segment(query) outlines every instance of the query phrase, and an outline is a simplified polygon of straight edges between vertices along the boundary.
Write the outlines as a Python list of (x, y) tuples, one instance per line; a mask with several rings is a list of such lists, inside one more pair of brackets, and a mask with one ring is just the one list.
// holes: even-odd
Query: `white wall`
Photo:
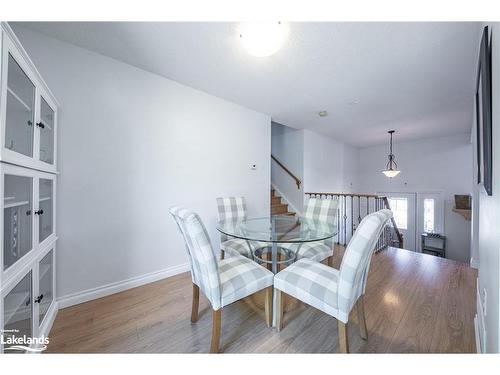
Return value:
[(451, 136), (420, 140), (411, 142), (397, 142), (397, 132), (394, 144), (394, 153), (401, 172), (395, 179), (389, 179), (381, 173), (387, 163), (388, 145), (383, 145), (360, 149), (359, 168), (359, 182), (361, 190), (366, 193), (387, 192), (411, 192), (442, 191), (445, 205), (444, 226), (447, 239), (447, 257), (466, 262), (470, 261), (470, 223), (461, 216), (453, 212), (454, 202), (454, 194), (470, 194), (472, 189), (471, 183), (472, 177), (472, 145), (470, 141), (470, 134), (460, 134)]
[[(304, 130), (291, 128), (274, 122), (272, 124), (272, 134), (271, 149), (272, 154), (292, 172), (297, 177), (302, 181), (304, 180), (303, 170), (304, 164), (303, 152), (304, 150)], [(296, 210), (302, 213), (303, 205), (303, 184), (298, 189), (294, 179), (288, 174), (275, 162), (271, 160), (271, 180), (273, 184), (292, 206), (292, 210)]]
[[(214, 244), (219, 243), (215, 227), (217, 214), (215, 198), (219, 196), (241, 195), (247, 197), (249, 215), (266, 215), (269, 209), (270, 166), (269, 161), (271, 132), (270, 117), (247, 109), (98, 54), (16, 27), (16, 33), (61, 104), (59, 129), (58, 232), (57, 285), (59, 297), (162, 270), (174, 268), (187, 262), (183, 242), (167, 209), (174, 204), (183, 205), (200, 213), (208, 228)], [(250, 170), (251, 164), (257, 164), (257, 171)]]
[(360, 186), (359, 173), (359, 165), (360, 149), (344, 144), (343, 147), (343, 186), (342, 191), (346, 193), (351, 193), (355, 192), (359, 193), (363, 193)]
[(341, 143), (328, 136), (308, 130), (291, 128), (277, 123), (273, 123), (272, 130), (272, 153), (289, 169), (302, 180), (302, 186), (300, 190), (296, 187), (294, 180), (272, 161), (272, 182), (285, 197), (290, 202), (301, 211), (303, 204), (304, 192), (348, 192), (357, 191), (358, 185), (358, 175), (359, 153), (357, 148)]
[(304, 130), (304, 191), (309, 192), (347, 192), (356, 190), (357, 186), (357, 175), (358, 153), (357, 149), (339, 142), (332, 138), (309, 130)]
[(485, 323), (487, 332), (486, 339), (486, 351), (498, 353), (500, 349), (499, 323), (500, 319), (500, 287), (499, 282), (500, 258), (499, 254), (500, 246), (500, 232), (499, 228), (500, 216), (500, 92), (500, 23), (491, 23), (492, 59), (492, 93), (493, 127), (492, 131), (493, 165), (493, 194), (489, 197), (482, 188), (479, 193), (479, 221), (478, 225), (479, 231), (478, 235), (479, 249), (479, 287), (481, 294), (486, 290), (487, 298)]

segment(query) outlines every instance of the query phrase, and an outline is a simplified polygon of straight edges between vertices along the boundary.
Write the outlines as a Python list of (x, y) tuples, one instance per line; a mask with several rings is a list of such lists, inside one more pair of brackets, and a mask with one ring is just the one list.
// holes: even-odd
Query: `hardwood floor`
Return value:
[[(348, 339), (351, 353), (475, 353), (473, 320), (475, 309), (475, 283), (477, 272), (465, 264), (399, 249), (390, 248), (373, 256), (364, 300), (368, 333), (368, 341), (361, 340), (355, 308), (351, 313), (348, 332)], [(210, 348), (212, 312), (206, 299), (201, 294), (199, 319), (197, 323), (191, 323), (192, 285), (190, 275), (186, 273), (103, 298), (60, 310), (49, 337), (50, 341), (47, 352), (54, 353), (207, 353)], [(264, 292), (224, 308), (222, 314), (221, 351), (228, 353), (335, 353), (339, 352), (337, 323), (335, 319), (311, 307), (285, 297), (284, 327), (281, 332), (267, 327), (264, 314)], [(339, 247), (334, 260), (334, 267), (339, 268), (343, 252)]]

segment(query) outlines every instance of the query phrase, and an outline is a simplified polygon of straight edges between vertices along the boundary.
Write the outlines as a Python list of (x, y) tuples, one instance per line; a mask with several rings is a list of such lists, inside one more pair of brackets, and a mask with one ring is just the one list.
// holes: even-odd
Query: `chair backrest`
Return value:
[(217, 260), (213, 251), (207, 231), (200, 218), (196, 213), (180, 207), (171, 207), (169, 211), (175, 220), (184, 239), (187, 251), (191, 269), (192, 279), (195, 284), (199, 286), (202, 291), (211, 303), (214, 310), (221, 308), (221, 298), (220, 281)]
[[(247, 211), (245, 199), (244, 197), (221, 197), (217, 199), (217, 204), (218, 208), (219, 220), (242, 220), (246, 219)], [(225, 235), (221, 233), (221, 242), (225, 241), (229, 238)]]
[(386, 208), (364, 217), (351, 239), (346, 249), (340, 268), (338, 286), (338, 306), (339, 310), (343, 315), (348, 314), (343, 318), (347, 319), (350, 310), (361, 294), (363, 295), (367, 277), (366, 273), (377, 242), (383, 229), (387, 224), (388, 220), (392, 217), (392, 212)]
[[(308, 198), (305, 202), (303, 217), (315, 221), (323, 221), (329, 223), (334, 224), (337, 217), (338, 199), (328, 199)], [(325, 245), (333, 248), (333, 239), (329, 239), (324, 241)]]

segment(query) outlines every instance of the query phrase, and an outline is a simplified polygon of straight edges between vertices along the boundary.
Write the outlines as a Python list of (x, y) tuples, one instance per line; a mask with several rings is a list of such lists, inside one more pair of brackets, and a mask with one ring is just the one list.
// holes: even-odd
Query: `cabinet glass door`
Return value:
[(40, 160), (50, 164), (54, 164), (54, 131), (55, 115), (54, 111), (45, 100), (42, 96), (40, 102), (40, 122), (36, 124), (40, 131)]
[(39, 210), (35, 212), (39, 218), (39, 244), (53, 233), (53, 180), (40, 178), (39, 181)]
[(20, 259), (32, 249), (32, 200), (33, 178), (29, 177), (5, 174), (4, 177), (4, 185), (3, 240), (3, 265), (5, 270)]
[(27, 336), (25, 337), (32, 337), (32, 274), (31, 270), (4, 298), (3, 304), (4, 308), (4, 330), (3, 334), (4, 338), (4, 353), (21, 353), (24, 351), (14, 350), (7, 349), (15, 344), (7, 343), (13, 339), (11, 338)]
[(40, 262), (39, 265), (39, 295), (34, 301), (39, 303), (39, 324), (41, 324), (53, 300), (53, 250), (50, 250)]
[(9, 149), (27, 156), (33, 157), (33, 142), (35, 87), (28, 77), (13, 57), (9, 53), (8, 64), (7, 89), (6, 110), (5, 143), (5, 148)]

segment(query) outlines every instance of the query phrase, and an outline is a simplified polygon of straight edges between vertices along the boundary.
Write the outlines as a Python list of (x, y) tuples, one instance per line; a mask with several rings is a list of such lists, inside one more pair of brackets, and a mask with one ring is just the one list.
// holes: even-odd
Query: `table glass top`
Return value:
[(219, 222), (217, 228), (220, 232), (232, 237), (256, 241), (283, 243), (296, 243), (318, 241), (331, 238), (337, 234), (337, 227), (335, 223), (329, 223), (322, 221), (313, 220), (300, 217), (281, 215), (276, 216), (253, 218), (242, 220), (224, 220)]

